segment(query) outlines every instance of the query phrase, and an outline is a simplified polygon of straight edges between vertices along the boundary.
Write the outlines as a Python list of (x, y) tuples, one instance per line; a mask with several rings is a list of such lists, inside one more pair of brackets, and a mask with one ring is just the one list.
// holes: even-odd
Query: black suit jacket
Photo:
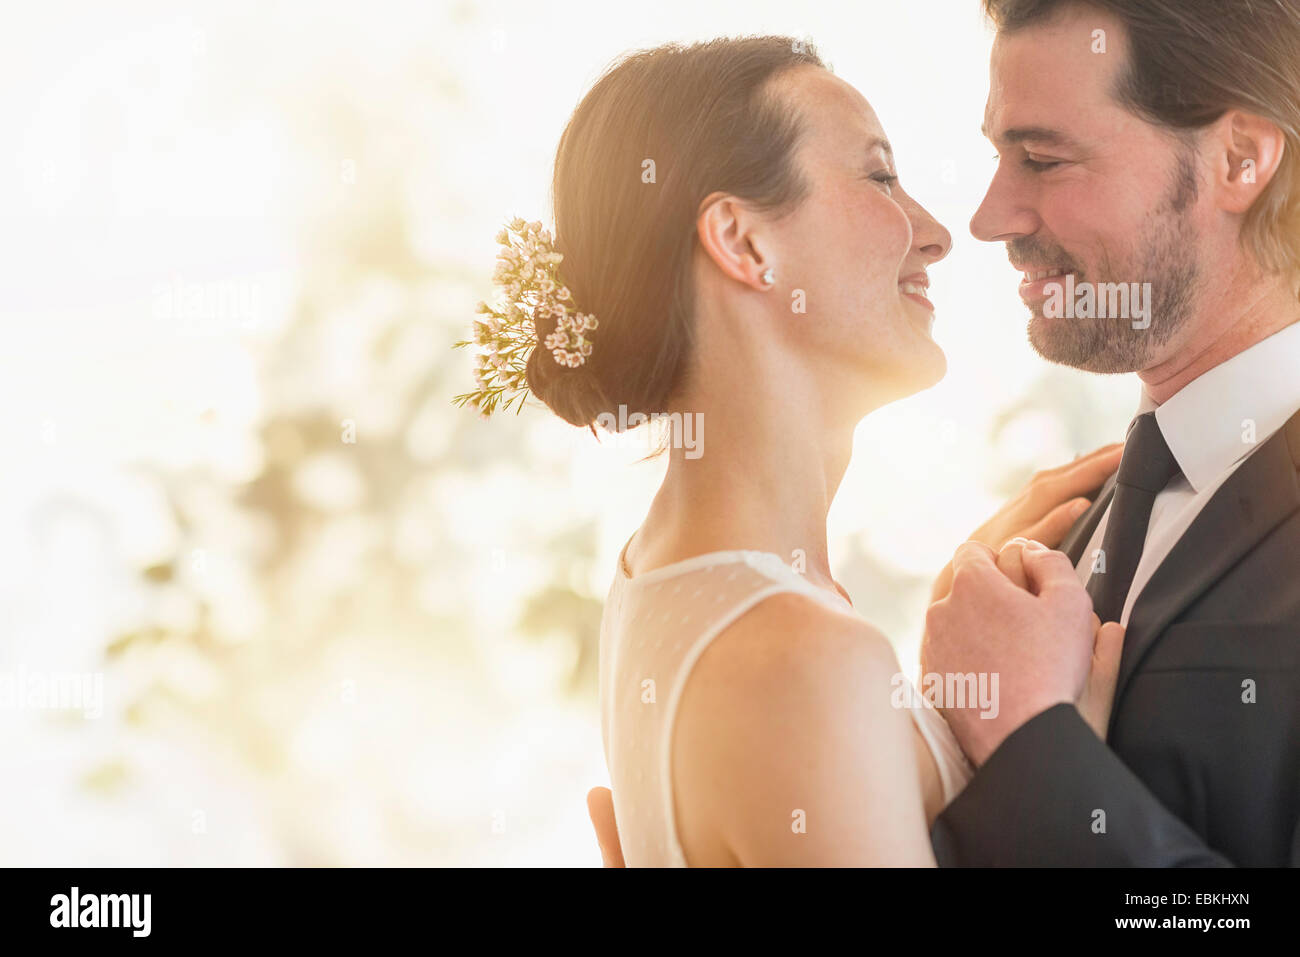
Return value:
[[(963, 793), (938, 817), (931, 834), (938, 862), (945, 866), (1273, 866), (1300, 863), (1300, 420), (1299, 413), (1250, 456), (1217, 491), (1144, 588), (1130, 613), (1107, 741), (1101, 742), (1071, 705), (1054, 705), (1014, 731), (979, 769)], [(1113, 477), (1060, 547), (1078, 562), (1113, 495)]]

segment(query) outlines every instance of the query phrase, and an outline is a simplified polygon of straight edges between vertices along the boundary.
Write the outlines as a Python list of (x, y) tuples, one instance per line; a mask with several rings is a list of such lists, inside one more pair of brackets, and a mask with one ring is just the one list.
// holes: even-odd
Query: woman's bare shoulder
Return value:
[[(858, 831), (851, 821), (863, 818), (868, 793), (894, 810), (911, 802), (920, 808), (909, 717), (893, 705), (892, 691), (900, 672), (892, 647), (881, 632), (852, 612), (841, 612), (805, 595), (790, 593), (768, 597), (718, 636), (697, 662), (680, 700), (673, 746), (674, 788), (679, 805), (679, 833), (688, 852), (719, 862), (745, 846), (749, 857), (829, 861), (844, 853), (879, 857), (878, 835)], [(780, 839), (755, 838), (775, 816), (814, 809), (823, 823), (833, 822), (845, 845), (808, 841), (789, 845)]]
[(864, 674), (894, 673), (898, 667), (891, 643), (877, 628), (849, 609), (840, 610), (796, 591), (771, 595), (744, 614), (716, 637), (694, 668), (700, 684), (722, 692), (731, 687), (748, 693), (756, 689), (748, 685), (775, 682), (786, 685), (798, 675), (817, 680), (819, 685), (847, 667), (857, 669), (855, 682), (860, 682)]

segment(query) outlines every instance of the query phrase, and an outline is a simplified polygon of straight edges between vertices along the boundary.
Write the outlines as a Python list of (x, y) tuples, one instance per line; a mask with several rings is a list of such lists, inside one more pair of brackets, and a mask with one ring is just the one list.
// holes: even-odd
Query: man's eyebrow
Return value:
[(997, 139), (989, 134), (987, 125), (981, 125), (981, 131), (985, 137), (999, 144), (1014, 145), (1027, 142), (1040, 143), (1047, 145), (1073, 147), (1078, 145), (1076, 141), (1061, 131), (1050, 128), (1033, 126), (1009, 128), (1001, 132)]
[(889, 141), (882, 137), (876, 137), (868, 142), (867, 147), (868, 151), (878, 147), (882, 149), (892, 162), (893, 156), (893, 151)]

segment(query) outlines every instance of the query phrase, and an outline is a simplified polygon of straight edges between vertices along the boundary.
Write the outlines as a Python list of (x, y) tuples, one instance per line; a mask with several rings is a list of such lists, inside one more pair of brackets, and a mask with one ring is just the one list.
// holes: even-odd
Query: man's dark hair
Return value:
[(1128, 63), (1113, 92), (1118, 101), (1142, 117), (1173, 132), (1186, 133), (1211, 124), (1232, 108), (1264, 117), (1278, 126), (1286, 138), (1279, 168), (1248, 214), (1241, 233), (1263, 267), (1300, 276), (1300, 0), (982, 0), (986, 14), (1001, 34), (1047, 21), (1066, 9), (1094, 9), (1107, 12), (1124, 24), (1129, 48)]

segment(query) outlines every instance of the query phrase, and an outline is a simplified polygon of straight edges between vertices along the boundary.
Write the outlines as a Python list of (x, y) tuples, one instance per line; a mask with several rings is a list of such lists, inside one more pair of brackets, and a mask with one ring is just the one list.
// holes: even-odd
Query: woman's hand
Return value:
[(594, 787), (587, 794), (587, 805), (601, 854), (604, 867), (623, 868), (625, 864), (617, 828), (611, 789), (603, 787)]
[(1124, 627), (1114, 622), (1102, 623), (1094, 613), (1095, 636), (1091, 671), (1084, 691), (1076, 703), (1079, 712), (1102, 741), (1106, 740), (1110, 716), (1117, 683), (1117, 679), (1125, 631)]
[[(1019, 494), (1009, 501), (971, 535), (969, 539), (986, 545), (996, 553), (1010, 540), (1017, 537), (1035, 540), (1054, 550), (1090, 504), (1090, 500), (1083, 496), (1098, 489), (1118, 467), (1123, 449), (1123, 443), (1114, 443), (1083, 456), (1066, 465), (1037, 473)], [(931, 596), (931, 603), (943, 599), (950, 592), (953, 572), (951, 562), (938, 575)]]

